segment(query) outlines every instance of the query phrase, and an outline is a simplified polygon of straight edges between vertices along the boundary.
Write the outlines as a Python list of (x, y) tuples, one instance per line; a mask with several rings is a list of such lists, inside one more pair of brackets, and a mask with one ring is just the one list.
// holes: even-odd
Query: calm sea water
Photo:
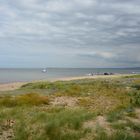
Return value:
[(126, 74), (134, 72), (139, 73), (140, 73), (140, 68), (135, 68), (119, 69), (113, 68), (115, 69), (109, 68), (104, 68), (106, 69), (100, 68), (49, 68), (47, 69), (47, 73), (43, 73), (42, 70), (43, 69), (2, 69), (1, 67), (0, 72), (0, 83), (20, 82), (26, 81), (39, 80), (51, 80), (59, 78), (69, 77), (80, 76), (85, 76), (86, 74), (93, 73), (101, 73), (108, 72), (117, 73)]

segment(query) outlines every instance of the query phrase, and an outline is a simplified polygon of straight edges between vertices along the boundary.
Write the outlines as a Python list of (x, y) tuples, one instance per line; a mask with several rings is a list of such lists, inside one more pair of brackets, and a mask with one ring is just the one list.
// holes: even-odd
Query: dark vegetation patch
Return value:
[(49, 103), (49, 98), (46, 96), (42, 96), (36, 93), (29, 93), (25, 94), (17, 96), (5, 96), (0, 98), (0, 104), (1, 106), (10, 107), (20, 106), (27, 105), (31, 106), (38, 105), (48, 105)]

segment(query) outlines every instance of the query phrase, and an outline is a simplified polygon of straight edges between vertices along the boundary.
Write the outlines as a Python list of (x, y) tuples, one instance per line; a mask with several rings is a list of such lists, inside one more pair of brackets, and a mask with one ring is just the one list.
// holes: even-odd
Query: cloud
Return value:
[[(56, 65), (74, 67), (72, 66), (83, 67), (94, 67), (98, 66), (99, 67), (105, 65), (106, 67), (125, 66), (139, 66), (140, 59), (138, 53), (140, 50), (140, 39), (139, 41), (140, 35), (140, 0), (108, 0), (104, 1), (100, 0), (87, 0), (83, 1), (79, 0), (70, 0), (72, 1), (64, 0), (15, 0), (0, 0), (0, 44), (1, 42), (0, 51), (0, 59), (10, 59), (8, 56), (13, 56), (16, 55), (16, 58), (12, 57), (13, 61), (12, 61), (17, 67), (19, 64), (16, 60), (18, 57), (21, 62), (25, 58), (30, 58), (32, 65), (41, 66), (38, 64), (36, 64), (36, 60), (41, 61), (42, 59), (51, 60), (44, 62), (44, 65)], [(59, 61), (57, 62), (58, 58), (59, 56)], [(27, 68), (29, 65), (27, 63)]]

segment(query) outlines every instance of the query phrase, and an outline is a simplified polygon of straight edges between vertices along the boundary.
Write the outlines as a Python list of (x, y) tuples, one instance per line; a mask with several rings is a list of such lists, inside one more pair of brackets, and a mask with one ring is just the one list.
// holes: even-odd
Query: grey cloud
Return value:
[[(140, 51), (140, 9), (140, 0), (104, 0), (87, 0), (83, 1), (79, 0), (73, 0), (69, 1), (65, 0), (11, 0), (0, 0), (0, 40), (1, 44), (0, 49), (1, 52), (5, 53), (3, 48), (10, 47), (14, 50), (11, 52), (7, 51), (7, 55), (8, 55), (20, 52), (20, 49), (23, 49), (23, 57), (26, 56), (27, 57), (32, 54), (32, 56), (39, 55), (42, 53), (44, 58), (45, 54), (53, 54), (45, 57), (47, 58), (45, 59), (55, 57), (55, 55), (61, 55), (62, 57), (59, 62), (65, 57), (71, 59), (70, 65), (75, 62), (75, 59), (78, 59), (75, 65), (82, 66), (90, 66), (90, 62), (97, 60), (94, 62), (95, 66), (98, 66), (104, 64), (107, 66), (122, 65), (132, 66), (139, 65), (140, 60), (138, 56), (138, 52)], [(95, 63), (98, 59), (98, 64)]]

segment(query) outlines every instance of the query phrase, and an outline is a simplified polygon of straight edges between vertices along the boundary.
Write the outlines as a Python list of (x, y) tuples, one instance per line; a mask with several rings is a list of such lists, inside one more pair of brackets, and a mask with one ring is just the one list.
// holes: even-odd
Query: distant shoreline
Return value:
[(106, 78), (119, 78), (123, 76), (137, 75), (135, 74), (117, 74), (113, 75), (100, 75), (86, 76), (69, 77), (59, 78), (57, 78), (53, 80), (37, 80), (25, 82), (14, 82), (10, 83), (0, 84), (0, 91), (6, 91), (15, 90), (19, 88), (23, 85), (29, 83), (39, 82), (43, 81), (41, 82), (46, 81), (52, 82), (59, 81), (67, 81), (74, 80), (87, 79), (91, 79)]

